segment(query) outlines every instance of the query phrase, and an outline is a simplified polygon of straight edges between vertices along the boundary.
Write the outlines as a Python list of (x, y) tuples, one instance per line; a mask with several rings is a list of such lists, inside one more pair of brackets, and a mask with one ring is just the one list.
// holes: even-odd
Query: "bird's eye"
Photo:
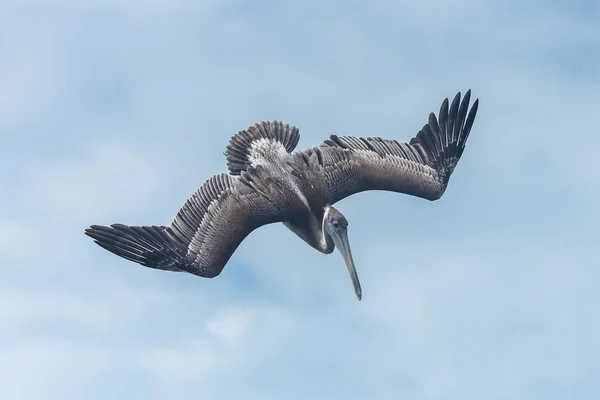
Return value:
[(335, 228), (338, 228), (339, 226), (339, 225), (338, 221), (335, 221), (334, 219), (333, 223), (332, 223)]

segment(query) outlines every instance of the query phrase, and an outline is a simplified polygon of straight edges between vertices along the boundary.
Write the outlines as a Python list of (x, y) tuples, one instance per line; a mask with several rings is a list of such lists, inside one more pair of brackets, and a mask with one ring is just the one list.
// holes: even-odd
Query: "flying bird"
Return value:
[(93, 225), (84, 231), (101, 247), (123, 258), (154, 269), (185, 272), (206, 278), (213, 278), (219, 275), (240, 243), (254, 230), (264, 225), (281, 222), (309, 245), (322, 253), (331, 254), (336, 247), (344, 258), (358, 301), (363, 297), (348, 238), (348, 222), (342, 213), (333, 207), (335, 203), (353, 194), (369, 190), (381, 190), (402, 193), (433, 201), (438, 199), (444, 194), (451, 176), (463, 152), (478, 109), (478, 98), (468, 111), (471, 93), (468, 89), (461, 102), (461, 92), (457, 93), (450, 105), (447, 98), (442, 102), (438, 116), (430, 112), (428, 121), (408, 143), (377, 137), (331, 136), (318, 146), (294, 152), (299, 140), (299, 128), (278, 121), (260, 122), (232, 136), (225, 151), (228, 172), (212, 176), (186, 201), (169, 226), (131, 226), (115, 224), (109, 226)]

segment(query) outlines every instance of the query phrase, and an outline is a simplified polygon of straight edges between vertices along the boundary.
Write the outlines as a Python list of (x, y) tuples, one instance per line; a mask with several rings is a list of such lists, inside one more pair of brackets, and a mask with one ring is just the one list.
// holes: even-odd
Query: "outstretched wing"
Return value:
[[(151, 268), (174, 271), (184, 271), (203, 277), (211, 278), (219, 275), (231, 256), (247, 235), (260, 226), (284, 220), (282, 214), (275, 205), (255, 189), (253, 179), (254, 169), (249, 169), (241, 178), (225, 174), (219, 174), (212, 177), (191, 196), (180, 210), (170, 226), (131, 226), (116, 224), (109, 226), (93, 225), (84, 232), (94, 239), (97, 244), (116, 255)], [(261, 190), (268, 190), (268, 182), (261, 182)]]
[(324, 176), (327, 201), (331, 204), (358, 192), (369, 190), (382, 190), (399, 192), (431, 200), (439, 199), (445, 191), (450, 177), (462, 154), (478, 108), (478, 99), (474, 102), (467, 116), (470, 97), (470, 90), (465, 93), (462, 103), (459, 91), (449, 108), (447, 98), (443, 101), (439, 113), (439, 122), (434, 113), (430, 113), (428, 123), (407, 143), (376, 137), (368, 138), (333, 135), (320, 146), (308, 151), (317, 153)]

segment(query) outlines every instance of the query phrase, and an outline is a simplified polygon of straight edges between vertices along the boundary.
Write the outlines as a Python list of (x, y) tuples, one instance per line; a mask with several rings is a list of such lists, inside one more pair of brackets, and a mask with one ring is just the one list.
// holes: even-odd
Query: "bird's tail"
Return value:
[(85, 234), (94, 239), (95, 243), (107, 250), (123, 258), (140, 264), (150, 268), (172, 271), (186, 271), (187, 260), (185, 246), (171, 233), (169, 228), (162, 226), (129, 226), (121, 224), (114, 224), (110, 226), (94, 225), (85, 230)]
[(250, 165), (255, 165), (256, 159), (263, 158), (271, 153), (277, 154), (281, 150), (291, 153), (296, 146), (299, 140), (299, 130), (294, 126), (277, 121), (264, 121), (255, 124), (239, 132), (232, 136), (227, 146), (225, 153), (228, 168), (231, 175), (240, 175), (242, 171), (246, 171)]

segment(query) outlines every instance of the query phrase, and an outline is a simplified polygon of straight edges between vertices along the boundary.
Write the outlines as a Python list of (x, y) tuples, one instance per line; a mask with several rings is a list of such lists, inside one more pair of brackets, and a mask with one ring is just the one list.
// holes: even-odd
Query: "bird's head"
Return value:
[(348, 222), (342, 213), (333, 207), (331, 206), (326, 207), (323, 219), (323, 228), (327, 241), (332, 241), (335, 246), (342, 255), (347, 266), (357, 298), (361, 300), (362, 296), (362, 292), (358, 276), (355, 267), (347, 234)]
[(348, 222), (344, 215), (340, 211), (330, 205), (325, 212), (324, 219), (326, 226), (326, 233), (329, 234), (329, 230), (339, 231), (343, 230), (347, 230)]

